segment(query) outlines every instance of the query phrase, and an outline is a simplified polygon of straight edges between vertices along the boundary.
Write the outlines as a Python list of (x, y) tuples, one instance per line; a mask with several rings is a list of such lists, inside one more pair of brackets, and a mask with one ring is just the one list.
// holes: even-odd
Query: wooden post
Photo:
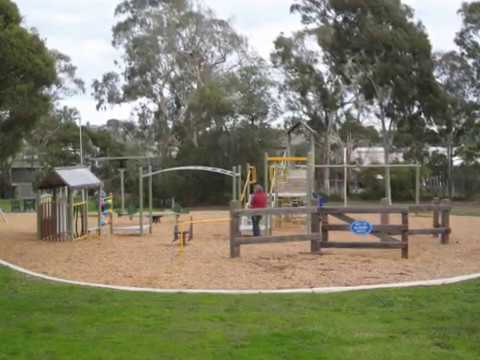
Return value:
[[(317, 212), (311, 214), (311, 232), (312, 236), (317, 235), (320, 233), (320, 214), (318, 209)], [(312, 237), (311, 244), (311, 253), (319, 253), (321, 250), (321, 241)]]
[(139, 217), (140, 235), (143, 236), (144, 234), (144, 229), (143, 218), (144, 208), (143, 199), (144, 195), (143, 184), (143, 168), (141, 165), (139, 168)]
[(192, 241), (194, 237), (194, 232), (193, 217), (190, 218), (189, 235), (190, 233), (189, 241)]
[[(383, 213), (380, 214), (380, 221), (381, 225), (389, 225), (390, 223), (390, 214), (381, 212)], [(388, 198), (383, 198), (381, 201), (381, 207), (383, 208), (387, 208), (389, 207), (389, 203)], [(382, 237), (382, 241), (386, 241), (387, 239), (384, 237)]]
[(419, 164), (417, 164), (416, 171), (416, 204), (419, 205), (420, 205), (421, 201), (421, 165)]
[(230, 257), (233, 258), (240, 257), (240, 246), (236, 243), (235, 239), (240, 236), (240, 232), (239, 228), (240, 224), (240, 217), (234, 211), (240, 208), (240, 203), (237, 201), (232, 201), (230, 208)]
[(148, 169), (150, 174), (148, 180), (149, 178), (149, 234), (153, 234), (153, 183), (152, 168), (152, 164), (151, 166), (150, 164)]
[[(449, 244), (450, 238), (450, 231), (451, 233), (450, 224), (450, 211), (449, 209), (445, 209), (441, 211), (441, 227), (445, 228), (446, 230), (442, 233), (441, 238), (441, 243), (445, 245)], [(448, 206), (450, 205), (450, 201), (451, 200), (446, 199), (442, 200), (441, 205)]]
[[(440, 227), (440, 213), (437, 207), (440, 205), (440, 200), (439, 198), (434, 198), (433, 203), (433, 204), (435, 207), (433, 211), (433, 229), (436, 229)], [(434, 238), (438, 238), (439, 236), (438, 234), (434, 234), (433, 236)]]
[(175, 242), (179, 240), (179, 228), (178, 224), (179, 220), (179, 214), (175, 215), (175, 219), (174, 234), (174, 239), (173, 241)]
[(324, 212), (321, 212), (321, 231), (322, 237), (321, 235), (322, 241), (323, 242), (329, 242), (329, 233), (327, 229), (327, 227), (329, 224), (328, 213)]
[(402, 236), (401, 240), (402, 244), (402, 258), (404, 259), (408, 259), (409, 257), (409, 215), (408, 211), (402, 213), (402, 224), (404, 228), (402, 231)]

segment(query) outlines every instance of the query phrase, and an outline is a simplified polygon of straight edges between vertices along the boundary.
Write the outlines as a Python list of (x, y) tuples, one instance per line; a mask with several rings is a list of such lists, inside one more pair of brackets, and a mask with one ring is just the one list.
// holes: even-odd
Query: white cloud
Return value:
[[(79, 69), (79, 74), (89, 85), (93, 79), (101, 77), (103, 73), (112, 69), (114, 60), (118, 54), (111, 46), (111, 29), (114, 23), (113, 12), (119, 0), (88, 0), (76, 1), (54, 0), (16, 0), (28, 26), (37, 28), (41, 35), (46, 38), (49, 46), (70, 55)], [(213, 9), (219, 17), (232, 19), (235, 28), (241, 33), (248, 36), (250, 44), (261, 55), (267, 59), (273, 47), (273, 40), (282, 32), (289, 33), (299, 27), (299, 16), (289, 14), (289, 9), (294, 0), (204, 0), (205, 4)], [(454, 35), (460, 28), (460, 17), (456, 14), (463, 0), (403, 0), (415, 9), (417, 18), (424, 23), (429, 33), (435, 50), (448, 50), (454, 48)], [(84, 122), (102, 123), (111, 118), (127, 118), (129, 114), (128, 106), (103, 113), (95, 111), (95, 102), (89, 95), (90, 89), (85, 96), (71, 98), (66, 104), (78, 107), (81, 112)]]

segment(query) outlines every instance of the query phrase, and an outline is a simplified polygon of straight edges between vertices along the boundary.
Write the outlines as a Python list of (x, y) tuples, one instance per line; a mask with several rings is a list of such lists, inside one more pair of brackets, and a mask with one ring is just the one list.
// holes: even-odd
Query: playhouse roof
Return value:
[(82, 167), (71, 167), (69, 168), (55, 168), (54, 171), (40, 182), (39, 189), (50, 189), (62, 187), (67, 187), (73, 190), (86, 189), (91, 189), (100, 188), (101, 182), (88, 168)]
[(290, 134), (297, 130), (298, 128), (303, 127), (309, 133), (314, 136), (318, 135), (318, 132), (308, 125), (305, 121), (301, 120), (297, 122), (287, 130), (287, 134)]

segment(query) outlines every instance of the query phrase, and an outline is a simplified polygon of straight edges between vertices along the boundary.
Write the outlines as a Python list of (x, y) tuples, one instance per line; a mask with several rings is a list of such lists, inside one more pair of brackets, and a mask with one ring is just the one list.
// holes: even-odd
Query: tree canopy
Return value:
[(33, 130), (40, 118), (50, 110), (51, 100), (48, 91), (57, 79), (55, 67), (55, 59), (46, 47), (39, 35), (30, 30), (23, 27), (21, 23), (21, 16), (16, 5), (11, 0), (0, 0), (0, 143), (2, 147), (0, 154), (0, 162), (4, 162), (19, 151), (23, 139)]

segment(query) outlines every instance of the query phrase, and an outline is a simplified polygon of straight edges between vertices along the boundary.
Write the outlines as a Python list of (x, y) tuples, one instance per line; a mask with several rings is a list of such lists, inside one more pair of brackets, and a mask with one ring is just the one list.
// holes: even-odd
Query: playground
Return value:
[[(152, 234), (142, 237), (131, 235), (103, 235), (72, 241), (53, 242), (37, 240), (34, 214), (8, 214), (9, 223), (0, 225), (0, 258), (36, 272), (72, 280), (117, 285), (162, 288), (215, 289), (279, 289), (363, 285), (436, 279), (479, 272), (480, 241), (477, 229), (480, 225), (480, 218), (451, 216), (452, 233), (448, 245), (442, 245), (438, 238), (431, 235), (410, 236), (410, 259), (402, 259), (395, 250), (323, 249), (320, 255), (310, 253), (309, 243), (267, 244), (242, 247), (241, 257), (234, 259), (229, 258), (229, 224), (221, 220), (229, 217), (228, 211), (194, 211), (189, 214), (181, 216), (181, 220), (220, 219), (218, 223), (212, 222), (195, 225), (194, 239), (182, 249), (178, 242), (174, 243), (172, 231), (175, 222), (175, 218), (166, 218), (154, 225)], [(432, 218), (422, 215), (410, 215), (410, 229), (430, 227)], [(274, 235), (288, 235), (304, 230), (305, 226), (290, 224), (274, 230)], [(351, 233), (335, 233), (330, 236), (330, 241), (352, 241)], [(115, 220), (121, 224), (128, 225), (131, 221), (127, 216)], [(376, 215), (362, 216), (362, 218), (376, 223)], [(397, 223), (399, 219), (392, 215), (391, 223)], [(361, 240), (374, 242), (374, 238), (370, 237)]]

